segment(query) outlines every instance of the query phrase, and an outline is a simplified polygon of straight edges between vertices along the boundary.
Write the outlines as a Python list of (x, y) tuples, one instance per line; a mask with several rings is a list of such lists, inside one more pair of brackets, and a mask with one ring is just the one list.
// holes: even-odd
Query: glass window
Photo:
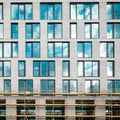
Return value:
[(11, 16), (12, 14), (11, 19), (14, 20), (32, 20), (33, 16), (32, 5), (31, 3), (24, 3), (26, 4), (22, 3), (12, 3), (11, 6)]
[(18, 39), (18, 24), (16, 23), (12, 23), (11, 26), (11, 38), (14, 39)]
[(11, 80), (7, 79), (5, 79), (4, 82), (4, 92), (11, 92)]
[(120, 91), (120, 80), (108, 80), (107, 83), (107, 87), (108, 93), (119, 93)]
[(107, 19), (120, 19), (120, 14), (119, 10), (120, 6), (120, 3), (107, 3)]
[(56, 39), (54, 38), (58, 39), (61, 39), (62, 37), (62, 24), (60, 23), (48, 23), (48, 38), (51, 39)]
[(33, 76), (36, 77), (40, 77), (38, 76), (44, 77), (48, 77), (46, 76), (53, 77), (55, 76), (55, 62), (53, 61), (34, 61), (33, 64)]
[(92, 57), (92, 42), (78, 42), (77, 45), (77, 51), (78, 57), (87, 57), (85, 58), (89, 57), (88, 58), (91, 57)]
[(40, 12), (41, 20), (61, 20), (62, 18), (62, 4), (60, 3), (41, 3), (40, 6)]
[(99, 76), (99, 62), (97, 61), (78, 61), (78, 76), (88, 76), (95, 77)]
[(98, 11), (99, 6), (98, 3), (71, 3), (70, 6), (71, 11), (70, 12), (72, 21), (73, 20), (77, 20), (75, 19), (79, 20), (83, 19), (81, 20), (85, 19), (87, 20), (94, 19), (98, 19), (99, 15), (99, 9)]
[(113, 58), (114, 56), (114, 43), (112, 42), (100, 42), (100, 57), (104, 57)]
[(40, 42), (27, 42), (26, 45), (26, 58), (40, 58)]
[(99, 93), (100, 91), (100, 81), (98, 80), (85, 80), (85, 92), (92, 93)]
[(19, 92), (25, 92), (30, 93), (28, 92), (33, 92), (33, 80), (19, 80)]
[(69, 43), (57, 42), (49, 42), (48, 45), (48, 57), (51, 58), (55, 58), (53, 57), (58, 58), (68, 58), (69, 56)]
[(120, 37), (119, 30), (120, 32), (120, 23), (108, 23), (107, 26), (107, 38), (114, 38), (119, 39)]
[(114, 76), (114, 61), (107, 61), (107, 76), (111, 77)]
[(39, 39), (40, 37), (40, 24), (38, 23), (27, 23), (26, 26), (26, 39)]
[(25, 61), (19, 61), (18, 64), (18, 71), (19, 77), (24, 77), (25, 75)]
[(75, 23), (71, 23), (70, 26), (70, 38), (74, 38), (73, 39), (77, 38), (77, 24)]
[(0, 38), (3, 38), (4, 36), (4, 27), (2, 23), (0, 23)]
[(65, 77), (70, 76), (70, 62), (68, 61), (62, 61), (62, 76), (63, 76)]
[(69, 92), (77, 92), (77, 88), (78, 90), (77, 85), (77, 80), (63, 80), (63, 92), (66, 92), (64, 93)]
[(54, 93), (55, 91), (55, 80), (50, 80), (52, 79), (48, 80), (41, 80), (41, 92), (44, 93)]
[(99, 24), (97, 23), (85, 23), (85, 38), (90, 38), (95, 39), (99, 38)]
[(0, 4), (0, 20), (3, 20), (3, 4)]

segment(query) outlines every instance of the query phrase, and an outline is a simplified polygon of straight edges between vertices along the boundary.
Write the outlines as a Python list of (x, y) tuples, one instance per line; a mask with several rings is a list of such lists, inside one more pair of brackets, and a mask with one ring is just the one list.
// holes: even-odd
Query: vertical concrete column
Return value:
[[(95, 115), (98, 116), (105, 116), (105, 106), (96, 106), (95, 109)], [(100, 97), (96, 97), (95, 102), (95, 104), (105, 104), (104, 96), (98, 96)], [(94, 120), (105, 120), (105, 118), (97, 118)]]

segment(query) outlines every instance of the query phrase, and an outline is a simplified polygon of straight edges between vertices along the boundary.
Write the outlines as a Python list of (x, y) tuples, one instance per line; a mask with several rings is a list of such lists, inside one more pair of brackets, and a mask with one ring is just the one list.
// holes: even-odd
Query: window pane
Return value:
[(74, 80), (70, 80), (70, 92), (77, 92), (77, 81)]
[(90, 19), (90, 4), (85, 4), (85, 19), (88, 19), (86, 20)]
[(68, 92), (68, 81), (67, 80), (63, 80), (63, 92)]
[(12, 20), (18, 20), (18, 5), (16, 4), (12, 4)]
[(4, 57), (11, 57), (11, 43), (4, 43)]
[(28, 58), (32, 57), (32, 44), (30, 43), (26, 43), (26, 57)]
[(3, 20), (3, 5), (1, 3), (0, 8), (0, 20)]
[(85, 38), (90, 38), (90, 24), (85, 24)]
[(62, 25), (60, 24), (54, 24), (55, 28), (55, 38), (62, 38)]
[(85, 48), (85, 54), (84, 52), (85, 56), (86, 57), (92, 57), (92, 44), (90, 43), (84, 43), (85, 47), (84, 50)]
[(18, 39), (18, 24), (10, 24), (12, 25), (11, 29), (12, 29), (11, 35), (12, 34), (11, 38), (14, 39)]
[(53, 38), (54, 37), (53, 35), (54, 33), (53, 34), (54, 30), (53, 32), (54, 27), (53, 29), (53, 24), (48, 24), (48, 38)]
[(84, 18), (84, 4), (77, 4), (77, 18), (78, 20), (81, 19), (83, 20)]
[(54, 81), (52, 80), (48, 80), (49, 84), (48, 88), (48, 92), (54, 92), (54, 86), (55, 88), (54, 84)]
[(71, 34), (70, 32), (71, 38), (76, 38), (77, 36), (77, 25), (75, 24), (70, 24)]
[(48, 62), (40, 62), (40, 75), (43, 76), (48, 76)]
[(120, 28), (120, 24), (114, 24), (114, 38), (120, 38), (120, 33), (119, 35)]
[(107, 76), (114, 76), (114, 62), (110, 61), (111, 62), (107, 62)]
[(0, 76), (3, 76), (3, 65), (1, 61), (0, 64)]
[(91, 90), (90, 81), (85, 81), (85, 92), (91, 92)]
[(4, 76), (11, 76), (11, 69), (10, 62), (4, 62)]
[(112, 19), (112, 4), (108, 4), (107, 7), (107, 19)]
[(92, 24), (92, 38), (98, 38), (99, 36), (98, 32), (99, 30), (98, 26), (99, 28), (98, 24)]
[(113, 58), (114, 56), (114, 44), (112, 43), (108, 43), (108, 56), (109, 58)]
[(35, 77), (39, 76), (39, 62), (34, 62), (33, 64), (34, 74), (33, 72), (34, 76), (37, 76)]
[(93, 69), (93, 76), (98, 76), (99, 74), (99, 67), (98, 69), (99, 65), (98, 62), (93, 62), (93, 67), (92, 65)]
[(92, 19), (98, 19), (98, 4), (93, 4), (91, 5), (92, 7)]
[(69, 62), (67, 61), (63, 61), (62, 64), (62, 70), (63, 76), (69, 76), (69, 71), (70, 73), (69, 68), (70, 70), (69, 66)]
[(32, 4), (27, 4), (25, 5), (25, 9), (26, 15), (25, 13), (26, 17), (25, 15), (26, 19), (27, 20), (32, 20), (33, 15), (32, 12)]
[(27, 92), (33, 92), (33, 81), (31, 80), (26, 80), (25, 83), (26, 81), (25, 86), (26, 87), (25, 90)]
[(107, 83), (107, 85), (108, 93), (112, 93), (113, 91), (113, 81), (111, 80), (110, 79)]
[(34, 41), (33, 46), (33, 57), (35, 58), (39, 58), (40, 56), (40, 43), (36, 42), (36, 44)]
[(48, 43), (48, 58), (53, 58), (54, 56), (54, 52), (52, 51), (54, 51), (53, 47), (54, 49), (54, 44), (52, 43)]
[(78, 43), (77, 45), (77, 49), (78, 57), (83, 57), (83, 43)]
[(47, 20), (47, 4), (40, 4), (40, 12), (41, 20)]
[(78, 62), (78, 76), (83, 76), (83, 62)]
[(113, 33), (112, 24), (107, 24), (107, 38), (112, 38), (113, 37)]
[(24, 92), (25, 90), (24, 86), (26, 86), (24, 84), (24, 80), (19, 80), (19, 92)]
[(3, 38), (4, 30), (4, 29), (3, 26), (4, 28), (3, 24), (0, 24), (0, 38)]
[(33, 39), (39, 39), (40, 37), (40, 24), (33, 24)]
[(55, 4), (55, 9), (54, 7), (55, 11), (55, 18), (53, 19), (57, 20), (59, 20), (63, 17), (61, 16), (62, 14), (62, 8), (61, 4)]
[(4, 56), (3, 55), (3, 45), (4, 44), (0, 43), (0, 57)]
[(18, 65), (19, 69), (19, 77), (21, 77), (25, 76), (25, 62), (23, 61), (19, 61)]
[(67, 43), (63, 43), (63, 57), (65, 58), (69, 57), (69, 44)]
[(115, 93), (120, 93), (120, 80), (115, 80)]
[(53, 5), (52, 4), (48, 4), (48, 20), (53, 20)]
[(11, 81), (9, 80), (4, 80), (4, 92), (10, 92), (11, 90)]
[(85, 62), (85, 76), (92, 76), (92, 62)]
[(26, 39), (31, 39), (32, 37), (32, 25), (30, 24), (26, 24)]
[(120, 3), (114, 3), (114, 19), (120, 19), (120, 12), (119, 11), (120, 7)]
[(49, 62), (49, 76), (55, 76), (55, 63), (53, 62)]
[(55, 57), (62, 57), (62, 43), (55, 43)]
[(41, 92), (48, 92), (48, 81), (46, 80), (41, 80)]
[(24, 16), (25, 12), (24, 9), (24, 5), (20, 4), (19, 5), (19, 20), (24, 20), (25, 19)]
[(71, 4), (71, 19), (74, 20), (76, 19), (76, 5), (75, 4)]
[(106, 57), (107, 53), (107, 45), (104, 41), (104, 43), (100, 43), (100, 57)]
[(12, 48), (13, 52), (12, 50), (13, 54), (13, 57), (18, 57), (18, 43), (12, 43)]
[(100, 91), (99, 88), (99, 81), (97, 80), (93, 80), (92, 83), (92, 92), (98, 93)]

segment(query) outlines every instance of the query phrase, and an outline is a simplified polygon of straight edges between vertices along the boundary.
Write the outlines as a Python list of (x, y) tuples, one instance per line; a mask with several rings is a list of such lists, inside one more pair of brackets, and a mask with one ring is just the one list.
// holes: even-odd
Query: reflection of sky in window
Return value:
[(37, 39), (35, 38), (39, 39), (40, 37), (40, 24), (33, 24), (33, 39)]
[(107, 51), (107, 45), (104, 41), (104, 43), (100, 43), (100, 57), (106, 57), (107, 53), (106, 49)]
[(0, 24), (0, 38), (3, 38), (4, 29), (3, 26), (4, 28), (3, 24)]
[(90, 24), (85, 24), (85, 38), (90, 38)]
[(92, 24), (92, 32), (91, 30), (92, 34), (92, 38), (98, 38), (99, 34), (98, 36), (99, 27), (98, 24)]
[(26, 80), (26, 87), (25, 85), (26, 89), (25, 88), (26, 92), (33, 92), (33, 80)]
[(67, 61), (63, 61), (62, 64), (62, 70), (63, 76), (69, 76), (69, 62)]
[(68, 51), (69, 47), (68, 43), (63, 43), (63, 57), (67, 57), (65, 58), (69, 57), (69, 49)]
[(70, 24), (71, 28), (71, 38), (76, 38), (77, 32), (77, 25), (75, 24)]
[(40, 62), (40, 75), (43, 76), (48, 76), (48, 62), (44, 61), (45, 62)]
[(1, 61), (0, 63), (0, 76), (4, 75), (3, 74), (3, 65)]
[(12, 20), (18, 20), (18, 5), (16, 4), (12, 4)]
[(41, 92), (48, 92), (48, 83), (47, 85), (48, 81), (46, 80), (41, 80)]
[(113, 62), (107, 62), (107, 76), (113, 76)]
[(60, 4), (55, 4), (55, 20), (59, 20), (63, 17), (61, 16), (62, 14), (62, 5)]
[(93, 71), (93, 76), (98, 76), (99, 72), (98, 74), (99, 71), (98, 68), (99, 70), (98, 65), (99, 67), (98, 62), (93, 62), (93, 67), (92, 65), (93, 69), (92, 67)]
[(62, 43), (55, 43), (55, 57), (62, 57)]
[(71, 4), (71, 19), (74, 20), (76, 19), (76, 5), (75, 4)]
[(11, 57), (11, 43), (4, 43), (4, 57)]
[(112, 24), (107, 24), (107, 38), (112, 38), (113, 34), (112, 35), (113, 31), (112, 28)]
[(77, 49), (78, 57), (83, 57), (83, 43), (78, 43), (77, 45)]
[(0, 20), (4, 19), (3, 18), (3, 5), (0, 5)]
[(25, 68), (25, 62), (24, 61), (20, 61), (19, 64), (19, 76), (24, 76), (25, 70), (24, 72)]
[(18, 24), (12, 24), (12, 39), (17, 39), (18, 37)]
[(93, 80), (92, 83), (92, 92), (99, 92), (99, 88), (100, 84), (99, 86), (99, 80)]
[(49, 62), (49, 76), (55, 76), (55, 62)]
[(54, 26), (53, 28), (54, 25), (52, 24), (48, 24), (48, 38), (53, 38), (53, 33), (54, 31), (53, 32)]
[(92, 10), (92, 19), (98, 19), (98, 4), (91, 4)]
[(26, 56), (27, 58), (32, 57), (32, 47), (31, 43), (26, 43)]
[(120, 3), (114, 3), (114, 19), (120, 19)]
[(55, 30), (55, 38), (61, 38), (62, 36), (61, 37), (62, 33), (62, 25), (60, 24), (54, 24)]
[(112, 90), (113, 87), (112, 84), (112, 80), (108, 80), (107, 83), (107, 87), (108, 93), (112, 93), (113, 92), (113, 88)]
[(84, 11), (85, 13), (84, 8), (84, 4), (77, 4), (77, 19), (84, 19)]
[(78, 62), (78, 76), (83, 76), (83, 62)]
[(70, 80), (70, 92), (77, 92), (77, 81), (75, 80)]
[(32, 38), (32, 25), (30, 24), (26, 24), (26, 38), (28, 39)]
[(3, 48), (2, 43), (0, 43), (0, 57), (2, 57), (2, 50)]
[(12, 46), (13, 44), (12, 48), (13, 46), (13, 52), (12, 50), (13, 54), (13, 57), (18, 57), (18, 43), (13, 43)]
[(39, 62), (34, 62), (33, 64), (34, 74), (33, 72), (34, 76), (39, 76)]
[(11, 81), (9, 80), (4, 80), (4, 92), (10, 92), (11, 90)]
[(25, 15), (26, 19), (27, 20), (32, 20), (33, 13), (32, 12), (32, 4), (27, 4), (25, 5), (25, 9), (26, 15), (25, 13), (26, 17)]
[(92, 44), (90, 43), (84, 43), (85, 47), (85, 57), (91, 57), (92, 56), (91, 52), (92, 54)]
[(85, 19), (88, 19), (86, 20), (90, 19), (90, 4), (85, 4)]
[(19, 7), (19, 20), (24, 20), (25, 19), (24, 16), (25, 12), (24, 9), (24, 5), (20, 4)]
[(120, 38), (120, 24), (114, 24), (114, 38)]
[(112, 19), (112, 6), (113, 5), (109, 4), (107, 6), (107, 19)]
[(115, 93), (118, 92), (120, 92), (120, 80), (115, 80)]
[(63, 80), (63, 92), (68, 92), (68, 81), (67, 80)]
[(38, 42), (34, 43), (33, 44), (33, 57), (36, 58), (40, 57), (40, 43)]
[(85, 76), (92, 76), (92, 62), (85, 62)]
[(40, 10), (41, 20), (47, 20), (47, 4), (40, 4)]
[(53, 20), (53, 5), (52, 4), (48, 4), (48, 20)]
[(114, 43), (108, 43), (108, 57), (110, 58), (114, 57)]
[(4, 76), (11, 76), (11, 69), (10, 62), (4, 62)]
[(91, 92), (90, 87), (90, 81), (85, 81), (85, 92)]
[(48, 58), (53, 58), (54, 56), (53, 49), (53, 45), (55, 44), (51, 43), (48, 43)]

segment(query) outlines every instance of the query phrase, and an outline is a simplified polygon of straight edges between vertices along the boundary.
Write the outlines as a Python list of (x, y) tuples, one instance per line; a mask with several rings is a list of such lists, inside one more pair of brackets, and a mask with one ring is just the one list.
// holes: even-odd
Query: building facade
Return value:
[(120, 1), (118, 0), (24, 0), (0, 0), (0, 120), (119, 120), (120, 118), (120, 52)]

